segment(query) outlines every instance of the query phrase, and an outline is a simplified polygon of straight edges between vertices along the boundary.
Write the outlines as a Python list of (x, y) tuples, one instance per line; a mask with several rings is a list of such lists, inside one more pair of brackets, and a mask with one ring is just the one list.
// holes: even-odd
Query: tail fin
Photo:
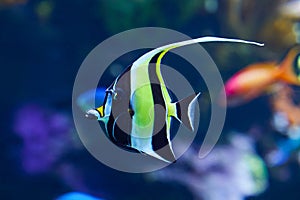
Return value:
[(177, 116), (176, 117), (188, 128), (192, 131), (194, 131), (194, 124), (195, 108), (197, 101), (197, 99), (200, 94), (199, 92), (198, 94), (194, 94), (189, 96), (175, 103), (176, 107)]
[(280, 67), (281, 73), (279, 79), (289, 84), (291, 84), (300, 85), (300, 46), (296, 46), (289, 50), (283, 61), (280, 63)]

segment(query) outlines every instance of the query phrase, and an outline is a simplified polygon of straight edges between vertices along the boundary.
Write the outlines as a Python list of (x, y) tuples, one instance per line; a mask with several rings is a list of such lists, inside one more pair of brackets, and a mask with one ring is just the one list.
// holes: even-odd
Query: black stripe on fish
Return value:
[(166, 136), (167, 130), (166, 122), (163, 127), (159, 132), (152, 136), (152, 146), (154, 151), (163, 158), (171, 162), (177, 161), (176, 160), (172, 152), (171, 147)]
[(176, 105), (176, 108), (177, 118), (181, 120), (181, 108), (179, 103), (174, 104)]
[[(119, 124), (114, 122), (116, 122), (116, 119), (111, 115), (109, 118), (107, 125), (107, 129), (106, 130), (108, 134), (108, 138), (116, 145), (121, 148), (128, 151), (139, 153), (139, 151), (131, 147), (130, 148), (131, 144), (130, 135), (123, 131), (124, 127), (122, 127), (122, 129), (117, 125)], [(132, 122), (128, 123), (131, 127), (131, 123)]]
[(115, 140), (113, 134), (114, 134), (113, 132), (114, 124), (115, 120), (113, 115), (110, 115), (108, 120), (106, 124), (106, 130), (108, 138), (114, 143), (118, 142), (116, 141)]
[[(155, 64), (160, 54), (161, 53), (157, 54), (152, 58), (148, 67), (149, 76), (154, 104), (155, 105), (159, 105), (163, 107), (162, 110), (163, 108), (164, 113), (161, 112), (154, 107), (154, 126), (153, 130), (154, 130), (152, 137), (152, 147), (154, 151), (167, 160), (171, 161), (175, 161), (175, 159), (170, 146), (167, 136), (168, 132), (166, 124), (166, 104), (163, 95), (160, 83), (156, 72), (156, 68)], [(159, 130), (158, 131), (155, 129), (160, 128), (163, 120), (164, 124), (163, 127)]]
[(112, 92), (113, 97), (112, 104), (112, 111), (114, 115), (117, 115), (115, 117), (119, 116), (122, 113), (127, 113), (132, 117), (133, 110), (132, 109), (130, 100), (131, 90), (131, 75), (130, 71), (132, 67), (132, 65), (130, 65), (130, 66), (126, 68), (127, 69), (123, 71), (121, 75), (117, 77), (117, 78), (114, 82), (108, 89), (108, 90)]
[(131, 76), (130, 71), (133, 65), (130, 65), (119, 75), (110, 87), (108, 87), (107, 92), (110, 92), (112, 96), (112, 110), (110, 114), (109, 119), (107, 123), (107, 130), (109, 139), (115, 144), (123, 149), (135, 152), (140, 152), (135, 149), (130, 147), (131, 145), (131, 141), (132, 117), (134, 113), (130, 101), (130, 95), (131, 87), (130, 80)]
[[(148, 70), (152, 93), (154, 104), (155, 105), (157, 104), (163, 106), (164, 109), (166, 110), (165, 100), (164, 100), (162, 91), (160, 85), (160, 83), (158, 77), (156, 73), (156, 67), (154, 63), (149, 63)], [(153, 62), (155, 57), (157, 61), (157, 59), (159, 55), (159, 53), (152, 58), (150, 62)]]
[(103, 109), (105, 112), (108, 103), (108, 99), (111, 98), (111, 105), (108, 105), (112, 108), (109, 115), (108, 120), (105, 125), (105, 132), (110, 141), (119, 147), (126, 150), (135, 152), (139, 152), (139, 151), (131, 147), (131, 135), (130, 137), (132, 126), (132, 117), (134, 113), (130, 101), (130, 87), (131, 89), (130, 80), (130, 76), (131, 76), (130, 72), (132, 65), (128, 66), (115, 80), (107, 89), (103, 104)]
[(162, 52), (157, 53), (156, 55), (152, 57), (149, 63), (157, 64), (156, 63), (157, 61), (161, 53)]
[(105, 96), (103, 102), (103, 115), (105, 115), (105, 113), (104, 113), (107, 100), (109, 94), (107, 93), (110, 93), (106, 91)]

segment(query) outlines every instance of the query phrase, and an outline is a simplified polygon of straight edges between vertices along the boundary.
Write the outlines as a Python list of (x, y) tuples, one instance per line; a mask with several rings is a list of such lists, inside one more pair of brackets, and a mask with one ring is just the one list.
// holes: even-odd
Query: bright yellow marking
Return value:
[(166, 103), (167, 104), (171, 102), (171, 100), (166, 88), (164, 81), (162, 77), (160, 68), (162, 57), (170, 50), (174, 48), (176, 48), (176, 46), (173, 46), (169, 48), (164, 50), (159, 56), (156, 63), (156, 73), (158, 78), (161, 85), (163, 96), (164, 99)]
[[(167, 117), (166, 127), (168, 132), (170, 130), (171, 120), (169, 108), (169, 104), (171, 103), (171, 99), (168, 92), (163, 79), (162, 76), (160, 68), (161, 64), (161, 61), (163, 57), (168, 51), (177, 47), (178, 46), (173, 46), (164, 50), (159, 56), (156, 63), (156, 73), (160, 83), (164, 100), (166, 105)], [(169, 137), (169, 135), (167, 136)], [(167, 138), (169, 139), (171, 138)]]
[(100, 113), (100, 117), (103, 117), (104, 115), (103, 106), (100, 107), (95, 109)]

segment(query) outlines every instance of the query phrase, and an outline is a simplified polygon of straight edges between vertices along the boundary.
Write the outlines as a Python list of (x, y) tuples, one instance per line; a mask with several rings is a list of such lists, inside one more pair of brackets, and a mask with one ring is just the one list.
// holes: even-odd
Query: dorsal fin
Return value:
[(140, 57), (140, 58), (133, 63), (133, 65), (138, 66), (142, 64), (148, 63), (151, 59), (153, 57), (157, 54), (161, 52), (166, 52), (164, 54), (170, 50), (176, 48), (193, 44), (198, 43), (217, 42), (227, 42), (242, 43), (255, 45), (260, 46), (264, 46), (264, 44), (256, 42), (243, 40), (239, 39), (234, 39), (217, 37), (205, 36), (207, 37), (202, 37), (194, 39), (186, 40), (187, 41), (178, 42), (170, 44), (156, 48)]

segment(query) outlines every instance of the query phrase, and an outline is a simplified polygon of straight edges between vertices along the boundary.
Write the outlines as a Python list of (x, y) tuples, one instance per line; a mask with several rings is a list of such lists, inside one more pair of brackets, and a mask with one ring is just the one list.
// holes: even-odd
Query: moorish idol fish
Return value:
[(269, 62), (255, 63), (250, 65), (238, 72), (229, 79), (225, 84), (225, 91), (227, 99), (227, 105), (232, 106), (236, 106), (247, 102), (267, 92), (274, 92), (276, 88), (276, 83), (281, 82), (288, 83), (286, 84), (300, 85), (300, 46), (295, 46), (289, 50), (287, 54), (281, 63), (273, 62)]
[(86, 117), (98, 120), (104, 122), (106, 135), (115, 145), (127, 150), (137, 152), (144, 153), (166, 162), (172, 162), (176, 161), (170, 139), (170, 134), (171, 118), (175, 118), (193, 132), (194, 126), (194, 115), (197, 98), (200, 93), (194, 94), (178, 102), (172, 102), (169, 92), (164, 82), (160, 68), (162, 59), (166, 53), (172, 49), (196, 43), (207, 42), (233, 42), (253, 44), (261, 46), (264, 45), (254, 42), (235, 39), (230, 39), (214, 37), (204, 37), (175, 43), (157, 48), (141, 56), (121, 74), (115, 80), (110, 87), (107, 88), (104, 100), (103, 105), (95, 109), (91, 109), (86, 113)]

